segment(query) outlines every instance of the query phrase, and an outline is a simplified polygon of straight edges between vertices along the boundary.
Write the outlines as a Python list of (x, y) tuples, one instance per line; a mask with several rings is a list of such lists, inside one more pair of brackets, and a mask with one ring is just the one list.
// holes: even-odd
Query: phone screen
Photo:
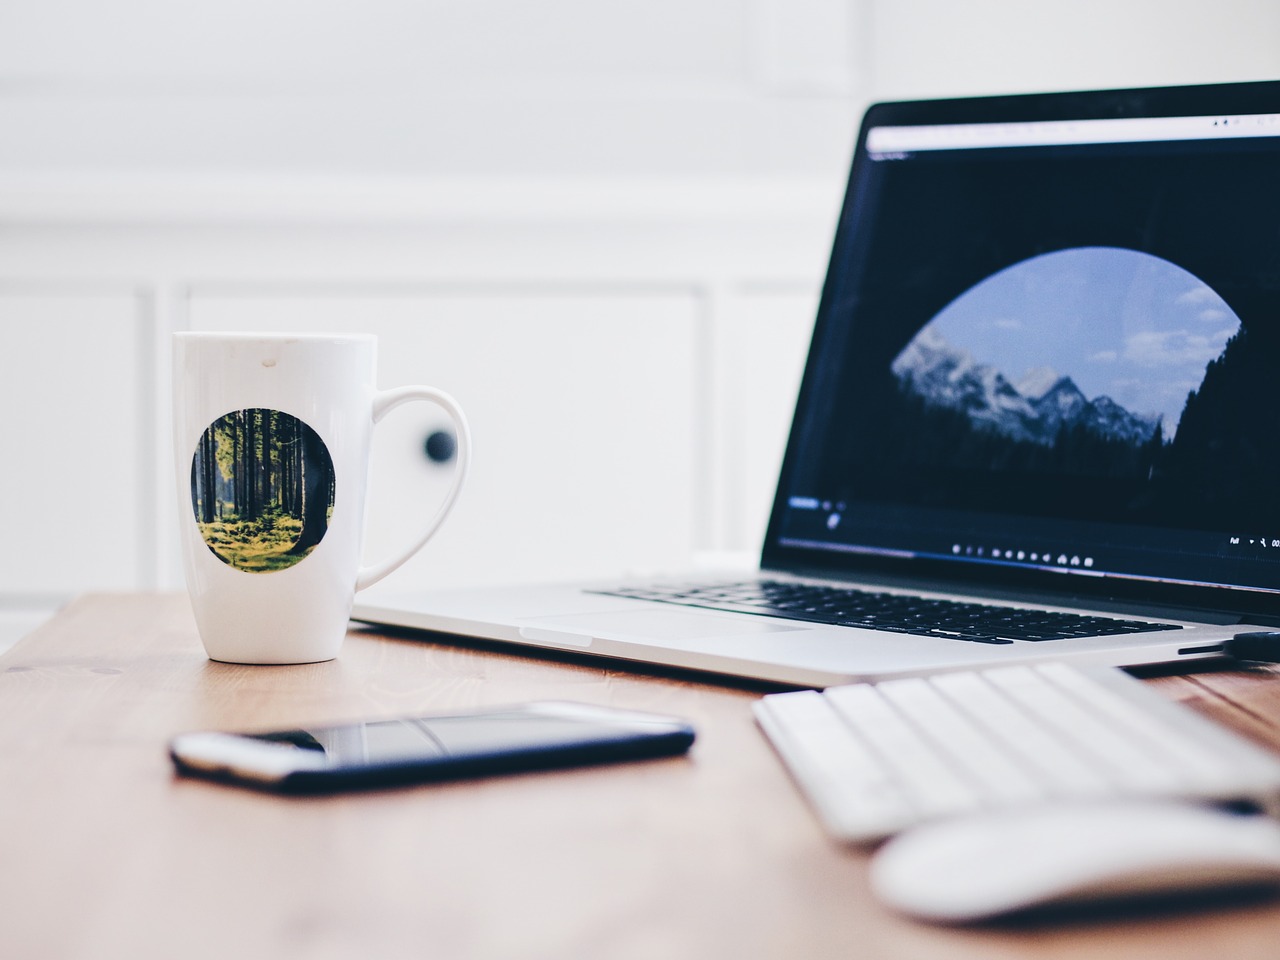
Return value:
[(577, 704), (549, 702), (486, 711), (372, 721), (255, 733), (197, 733), (178, 736), (169, 747), (178, 772), (287, 790), (310, 791), (494, 773), (510, 770), (577, 764), (672, 754), (687, 750), (695, 735), (691, 727), (679, 719)]

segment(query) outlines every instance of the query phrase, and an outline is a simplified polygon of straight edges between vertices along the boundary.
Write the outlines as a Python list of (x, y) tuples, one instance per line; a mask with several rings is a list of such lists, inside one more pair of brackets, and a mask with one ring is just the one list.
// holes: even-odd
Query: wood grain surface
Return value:
[[(751, 719), (750, 705), (764, 688), (668, 673), (623, 670), (613, 664), (519, 655), (494, 647), (353, 631), (336, 661), (306, 666), (235, 666), (207, 661), (183, 595), (104, 595), (82, 598), (0, 660), (0, 958), (547, 958), (948, 958), (1267, 958), (1280, 956), (1280, 906), (1278, 902), (959, 930), (922, 925), (893, 915), (870, 898), (866, 882), (867, 854), (828, 841)], [(680, 715), (695, 724), (699, 738), (687, 757), (331, 797), (291, 799), (174, 777), (165, 749), (173, 734), (198, 729), (253, 729), (504, 704), (533, 699), (566, 699)], [(1280, 746), (1280, 687), (1268, 671), (1154, 677), (1157, 688), (1273, 746)]]

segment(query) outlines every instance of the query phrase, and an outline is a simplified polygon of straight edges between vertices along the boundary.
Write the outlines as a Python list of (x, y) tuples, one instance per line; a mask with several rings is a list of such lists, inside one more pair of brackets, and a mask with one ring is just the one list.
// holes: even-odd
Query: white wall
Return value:
[(0, 122), (11, 133), (0, 145), (0, 166), (111, 169), (162, 168), (369, 172), (440, 176), (512, 174), (546, 176), (829, 175), (837, 171), (851, 132), (847, 109), (823, 101), (856, 93), (857, 9), (839, 0), (539, 0), (321, 0), (225, 0), (219, 4), (144, 0), (99, 4), (81, 0), (10, 0), (0, 12), (0, 62), (5, 92)]
[[(491, 460), (446, 544), (417, 568), (435, 581), (619, 571), (635, 559), (630, 539), (645, 531), (644, 566), (678, 565), (758, 545), (860, 109), (871, 99), (1280, 77), (1280, 6), (1261, 0), (1211, 2), (948, 0), (224, 0), (216, 4), (162, 0), (6, 0), (0, 15), (0, 444), (9, 453), (0, 512), (0, 647), (67, 596), (83, 589), (177, 587), (166, 410), (168, 333), (193, 326), (326, 324), (374, 329), (400, 347), (387, 375), (412, 376), (415, 350), (435, 350), (425, 370), (484, 410)], [(555, 337), (574, 336), (595, 352), (648, 358), (625, 373), (669, 379), (664, 402), (627, 411), (613, 431), (599, 410), (625, 403), (626, 376), (592, 387), (620, 393), (577, 418), (572, 362)], [(569, 451), (529, 479), (528, 427), (504, 423), (493, 396), (521, 370), (494, 380), (478, 351), (505, 323), (525, 339), (530, 368), (549, 374), (519, 381), (524, 403), (562, 412), (540, 424), (549, 449)], [(411, 450), (419, 426), (407, 422), (383, 458), (392, 491), (432, 482)], [(563, 543), (549, 545), (530, 504), (549, 502), (567, 524)], [(76, 499), (76, 476), (90, 468), (111, 509)], [(520, 513), (514, 534), (481, 509), (498, 497)], [(621, 499), (635, 528), (611, 537), (605, 507)], [(663, 459), (633, 456), (638, 436), (664, 449)], [(394, 540), (394, 517), (373, 533), (377, 544)], [(602, 489), (599, 503), (567, 492)]]
[(872, 39), (866, 71), (871, 96), (876, 99), (1257, 80), (1280, 78), (1280, 6), (1268, 0), (1184, 0), (1071, 0), (1067, 2), (976, 0), (954, 3), (943, 0), (873, 0), (868, 11), (867, 32)]

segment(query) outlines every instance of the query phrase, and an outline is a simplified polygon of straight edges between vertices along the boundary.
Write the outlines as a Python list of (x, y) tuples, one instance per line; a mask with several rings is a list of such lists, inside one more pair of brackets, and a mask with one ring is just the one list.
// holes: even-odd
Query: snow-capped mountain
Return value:
[(890, 367), (902, 386), (934, 405), (964, 412), (975, 425), (1002, 433), (1014, 439), (1045, 444), (1052, 443), (1062, 428), (1082, 426), (1100, 437), (1132, 443), (1143, 443), (1150, 439), (1160, 421), (1131, 413), (1105, 395), (1089, 400), (1071, 379), (1045, 367), (1030, 372), (1015, 386), (993, 366), (978, 363), (968, 351), (951, 346), (938, 332), (926, 327), (903, 350)]
[(1159, 417), (1148, 417), (1132, 413), (1109, 397), (1103, 395), (1094, 399), (1089, 405), (1086, 412), (1087, 418), (1086, 423), (1091, 432), (1113, 439), (1120, 439), (1133, 444), (1143, 444), (1151, 439), (1161, 421)]
[(1063, 423), (1070, 424), (1083, 417), (1090, 402), (1070, 377), (1054, 374), (1054, 380), (1048, 388), (1038, 393), (1030, 392), (1024, 388), (1024, 393), (1031, 401), (1041, 419), (1043, 428), (1050, 437), (1056, 433)]
[(1058, 372), (1051, 367), (1043, 366), (1029, 371), (1024, 376), (1016, 385), (1017, 390), (1026, 397), (1033, 398), (1044, 397), (1062, 378)]

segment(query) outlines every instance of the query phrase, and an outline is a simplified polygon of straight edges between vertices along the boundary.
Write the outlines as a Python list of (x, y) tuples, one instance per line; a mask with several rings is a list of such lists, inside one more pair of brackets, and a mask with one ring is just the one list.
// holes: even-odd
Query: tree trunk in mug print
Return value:
[(245, 447), (246, 453), (244, 466), (246, 495), (243, 508), (240, 512), (243, 519), (256, 520), (261, 516), (261, 507), (258, 496), (257, 477), (260, 465), (259, 446), (259, 432), (257, 428), (257, 410), (246, 411), (245, 419), (246, 437)]
[(216, 489), (214, 439), (211, 431), (206, 431), (200, 442), (200, 456), (197, 462), (193, 464), (193, 475), (198, 466), (200, 477), (199, 497), (201, 521), (205, 523), (212, 523), (216, 517)]
[(262, 477), (262, 490), (260, 502), (269, 506), (276, 502), (273, 493), (273, 464), (278, 462), (277, 452), (273, 443), (273, 424), (281, 415), (277, 410), (261, 411), (262, 427), (262, 444), (263, 456), (260, 468)]
[(231, 479), (233, 484), (232, 510), (238, 516), (245, 502), (245, 472), (244, 468), (245, 456), (244, 445), (244, 411), (238, 411), (229, 418), (228, 429), (231, 435), (232, 453)]

